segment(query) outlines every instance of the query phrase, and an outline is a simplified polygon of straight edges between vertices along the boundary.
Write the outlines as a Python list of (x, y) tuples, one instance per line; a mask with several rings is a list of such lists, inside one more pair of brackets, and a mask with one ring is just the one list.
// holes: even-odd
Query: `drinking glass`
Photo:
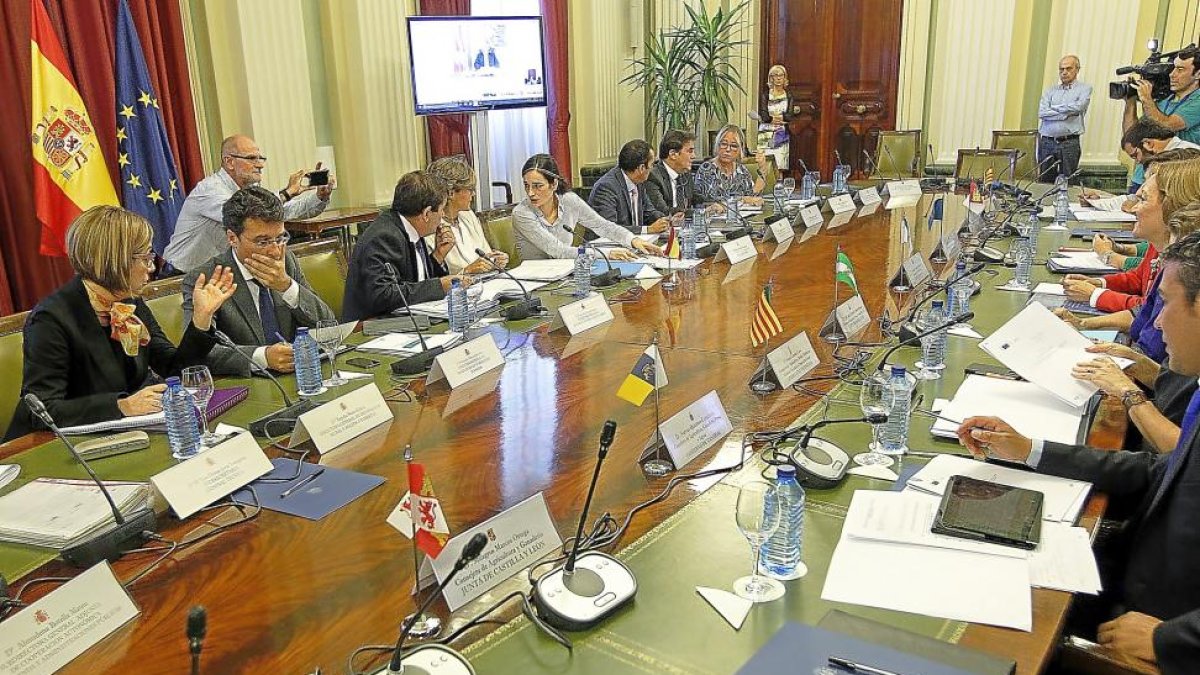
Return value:
[(468, 309), (468, 330), (479, 325), (481, 318), (479, 307), (483, 292), (483, 283), (478, 280), (466, 288), (467, 305)]
[(784, 186), (786, 192), (785, 196), (785, 200), (790, 199), (796, 188), (796, 181), (793, 177), (784, 178), (782, 182)]
[(184, 368), (181, 374), (181, 386), (192, 395), (201, 418), (203, 433), (201, 437), (201, 446), (212, 447), (219, 439), (218, 435), (209, 431), (207, 410), (208, 404), (214, 392), (214, 384), (212, 376), (207, 366), (199, 365)]
[[(860, 405), (864, 416), (879, 415), (886, 415), (890, 413), (889, 391), (890, 381), (884, 371), (876, 371), (862, 382), (860, 393)], [(891, 465), (893, 459), (880, 452), (881, 447), (879, 437), (881, 425), (872, 424), (872, 441), (869, 446), (869, 452), (856, 455), (854, 461), (861, 465)]]
[(315, 336), (321, 349), (328, 355), (331, 363), (331, 370), (330, 377), (321, 383), (328, 388), (343, 386), (350, 381), (342, 378), (336, 368), (336, 357), (342, 341), (342, 332), (339, 327), (339, 322), (333, 318), (318, 321)]
[(783, 597), (785, 590), (781, 583), (758, 573), (762, 546), (779, 526), (780, 518), (776, 489), (773, 485), (764, 481), (750, 481), (740, 488), (736, 505), (736, 522), (739, 529), (747, 539), (754, 553), (754, 567), (751, 575), (737, 579), (734, 583), (734, 591), (738, 596), (756, 603), (771, 601)]

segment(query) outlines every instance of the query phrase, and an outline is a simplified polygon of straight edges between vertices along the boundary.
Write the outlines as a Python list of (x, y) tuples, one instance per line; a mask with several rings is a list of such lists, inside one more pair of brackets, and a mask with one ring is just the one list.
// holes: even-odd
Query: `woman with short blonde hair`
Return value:
[(701, 164), (695, 175), (696, 195), (704, 202), (722, 202), (731, 198), (737, 198), (744, 202), (754, 204), (761, 203), (761, 197), (757, 196), (765, 185), (764, 173), (766, 169), (765, 155), (760, 151), (755, 157), (760, 170), (757, 180), (752, 178), (748, 170), (742, 163), (746, 146), (746, 137), (741, 128), (733, 124), (727, 124), (719, 130), (714, 138), (716, 146), (712, 157)]
[[(22, 394), (36, 394), (58, 425), (66, 427), (153, 413), (161, 411), (162, 377), (177, 375), (185, 366), (202, 364), (215, 341), (212, 331), (212, 317), (235, 290), (233, 271), (218, 265), (207, 280), (201, 273), (196, 285), (193, 316), (177, 349), (164, 334), (146, 304), (138, 296), (155, 268), (151, 225), (141, 216), (116, 206), (96, 206), (77, 216), (66, 234), (68, 260), (78, 275), (42, 301), (30, 313), (25, 326)], [(21, 400), (15, 411), (5, 439), (12, 439), (43, 427)]]
[[(493, 250), (486, 237), (483, 226), (471, 208), (476, 191), (477, 176), (474, 170), (461, 155), (436, 159), (427, 168), (428, 173), (446, 184), (448, 196), (443, 212), (445, 223), (453, 230), (456, 242), (454, 247), (447, 253), (445, 261), (450, 274), (478, 274), (493, 271), (496, 267), (503, 268), (508, 264), (508, 254)], [(487, 254), (487, 259), (482, 259), (476, 252), (476, 248)]]

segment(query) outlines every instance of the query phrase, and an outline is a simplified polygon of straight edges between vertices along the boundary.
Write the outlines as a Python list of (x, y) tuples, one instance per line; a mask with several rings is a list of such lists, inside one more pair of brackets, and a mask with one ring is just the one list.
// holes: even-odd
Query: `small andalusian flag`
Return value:
[(849, 258), (841, 249), (839, 244), (837, 252), (835, 266), (835, 282), (845, 283), (853, 292), (858, 293), (857, 284), (853, 266)]
[(769, 284), (764, 286), (756, 307), (751, 329), (752, 346), (756, 347), (782, 332), (783, 328), (771, 304), (771, 288)]
[(656, 389), (668, 385), (666, 373), (660, 361), (657, 346), (653, 344), (647, 347), (621, 385), (617, 392), (618, 397), (640, 407), (649, 395)]
[(671, 226), (666, 244), (664, 248), (664, 256), (673, 259), (681, 259), (681, 253), (680, 244), (677, 235), (677, 229), (673, 226)]
[(426, 475), (422, 464), (408, 463), (409, 490), (408, 501), (408, 515), (415, 527), (410, 527), (410, 531), (415, 531), (415, 542), (419, 549), (424, 552), (431, 558), (436, 558), (440, 553), (449, 539), (450, 532), (441, 509), (439, 501), (434, 492), (431, 480)]
[(995, 180), (995, 171), (993, 167), (989, 166), (986, 170), (984, 176), (984, 185), (990, 187)]

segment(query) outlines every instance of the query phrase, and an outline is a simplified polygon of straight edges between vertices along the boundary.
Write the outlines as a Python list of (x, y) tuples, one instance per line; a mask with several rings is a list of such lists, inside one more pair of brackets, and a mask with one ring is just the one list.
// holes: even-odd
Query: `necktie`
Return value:
[(1200, 390), (1197, 390), (1190, 401), (1181, 426), (1181, 432), (1178, 444), (1168, 457), (1166, 470), (1150, 507), (1150, 511), (1157, 505), (1184, 463), (1185, 456), (1190, 445), (1189, 441), (1200, 413)]
[(418, 281), (424, 281), (428, 277), (429, 261), (428, 249), (424, 238), (419, 238), (416, 244), (416, 253), (418, 260)]
[(636, 227), (640, 226), (641, 222), (638, 211), (638, 191), (636, 186), (630, 189), (631, 218), (632, 224)]
[(269, 288), (258, 282), (259, 292), (258, 302), (263, 332), (267, 344), (272, 344), (278, 339), (277, 335), (281, 332), (275, 312), (275, 306)]
[(674, 208), (679, 206), (679, 196), (684, 188), (684, 175), (679, 173), (674, 180), (673, 189), (673, 202), (672, 207)]

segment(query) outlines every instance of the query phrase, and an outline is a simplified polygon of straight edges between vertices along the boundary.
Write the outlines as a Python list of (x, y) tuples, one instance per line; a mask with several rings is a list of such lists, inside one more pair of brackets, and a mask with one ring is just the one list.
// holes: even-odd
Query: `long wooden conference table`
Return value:
[[(715, 389), (734, 424), (732, 433), (681, 471), (735, 465), (746, 433), (787, 427), (797, 420), (859, 416), (857, 389), (829, 378), (804, 384), (824, 396), (789, 389), (758, 397), (746, 386), (762, 357), (749, 341), (749, 325), (762, 286), (774, 281), (774, 305), (785, 331), (771, 346), (806, 330), (823, 362), (811, 375), (829, 374), (834, 351), (816, 335), (832, 305), (835, 249), (840, 245), (853, 262), (864, 301), (873, 318), (908, 303), (887, 288), (906, 251), (900, 222), (907, 220), (914, 249), (929, 257), (940, 229), (925, 226), (933, 194), (913, 206), (864, 215), (791, 246), (772, 260), (779, 243), (758, 243), (759, 257), (736, 268), (710, 261), (683, 276), (674, 292), (655, 285), (633, 302), (613, 302), (613, 323), (573, 337), (533, 320), (489, 327), (507, 361), (498, 375), (458, 390), (392, 380), (387, 356), (374, 375), (396, 418), (319, 458), (323, 464), (382, 476), (387, 482), (316, 523), (269, 511), (172, 556), (129, 588), (141, 615), (64, 668), (67, 673), (180, 673), (189, 667), (184, 620), (191, 605), (203, 604), (210, 616), (202, 664), (207, 673), (274, 673), (345, 672), (347, 657), (360, 645), (394, 643), (400, 622), (414, 607), (411, 543), (384, 521), (407, 489), (402, 450), (409, 443), (431, 477), (452, 531), (461, 532), (541, 491), (561, 536), (572, 536), (593, 468), (601, 426), (609, 418), (620, 425), (598, 486), (590, 521), (607, 510), (620, 522), (630, 508), (656, 495), (669, 479), (647, 477), (636, 461), (655, 424), (653, 401), (636, 408), (614, 394), (643, 349), (657, 336), (670, 382), (660, 393), (663, 419)], [(1057, 591), (1033, 590), (1033, 630), (1029, 633), (820, 600), (821, 590), (851, 494), (858, 489), (890, 489), (887, 482), (852, 476), (831, 490), (809, 489), (803, 556), (810, 573), (786, 584), (785, 598), (754, 607), (742, 628), (736, 632), (696, 594), (695, 586), (727, 588), (751, 566), (751, 551), (734, 524), (734, 504), (739, 483), (759, 476), (764, 467), (755, 457), (738, 473), (680, 484), (668, 498), (639, 513), (613, 551), (632, 568), (640, 584), (635, 602), (593, 630), (575, 635), (571, 653), (540, 634), (511, 607), (502, 626), (485, 625), (456, 643), (480, 673), (728, 673), (738, 670), (787, 620), (815, 624), (832, 608), (1015, 660), (1020, 674), (1043, 669), (1061, 631), (1071, 595)], [(0, 447), (0, 459), (24, 465), (16, 486), (36, 476), (84, 477), (62, 446), (47, 434), (36, 434)], [(995, 290), (1012, 272), (993, 265), (998, 275), (979, 274), (984, 289), (973, 301), (976, 329), (987, 335), (1025, 305), (1026, 294)], [(48, 551), (0, 544), (0, 570), (9, 579), (76, 575)], [(143, 479), (173, 464), (164, 437), (156, 437), (150, 450), (95, 462), (103, 479)], [(990, 360), (970, 338), (950, 337), (944, 379), (918, 385), (927, 407), (934, 397), (952, 397), (967, 363)], [(276, 408), (281, 400), (268, 381), (230, 379), (217, 385), (249, 384), (251, 396), (220, 419), (240, 426)], [(1118, 447), (1125, 427), (1119, 407), (1105, 404), (1092, 428), (1091, 442), (1102, 447)], [(181, 521), (161, 515), (160, 534), (177, 541), (211, 519), (237, 520), (226, 508)], [(864, 451), (870, 432), (864, 424), (829, 426), (819, 434), (855, 454)], [(920, 451), (963, 452), (957, 445), (929, 436), (930, 418), (914, 415), (909, 447)], [(458, 612), (450, 628), (525, 581), (525, 573)], [(119, 580), (129, 580), (157, 556), (138, 553), (113, 564)], [(953, 231), (963, 219), (962, 196), (947, 195), (944, 231)], [(1092, 498), (1082, 520), (1090, 528), (1103, 509), (1103, 498)], [(1043, 232), (1042, 252), (1065, 243), (1066, 233)], [(904, 585), (906, 572), (880, 561), (880, 571)], [(912, 365), (920, 348), (898, 350), (892, 360)], [(880, 327), (875, 321), (857, 341), (878, 342)], [(364, 655), (356, 669), (374, 671), (383, 661)], [(37, 599), (55, 584), (31, 587), (25, 599)], [(561, 305), (570, 298), (547, 294), (547, 305)], [(446, 607), (439, 598), (433, 611), (446, 619)], [(1038, 265), (1034, 281), (1051, 275)]]

